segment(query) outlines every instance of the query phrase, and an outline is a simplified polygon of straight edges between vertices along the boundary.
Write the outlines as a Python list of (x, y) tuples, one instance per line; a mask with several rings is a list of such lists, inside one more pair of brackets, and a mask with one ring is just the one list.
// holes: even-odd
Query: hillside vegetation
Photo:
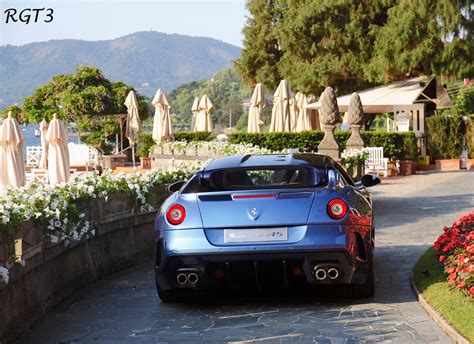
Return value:
[(99, 68), (110, 80), (120, 80), (133, 87), (140, 93), (146, 96), (152, 96), (158, 87), (168, 91), (184, 83), (210, 77), (218, 71), (231, 65), (231, 61), (239, 56), (240, 48), (211, 38), (186, 36), (151, 32), (139, 32), (112, 40), (101, 41), (55, 40), (18, 46), (0, 46), (0, 107), (7, 106), (20, 101), (25, 97), (31, 95), (36, 88), (46, 83), (55, 75), (74, 72), (77, 66), (93, 66)]

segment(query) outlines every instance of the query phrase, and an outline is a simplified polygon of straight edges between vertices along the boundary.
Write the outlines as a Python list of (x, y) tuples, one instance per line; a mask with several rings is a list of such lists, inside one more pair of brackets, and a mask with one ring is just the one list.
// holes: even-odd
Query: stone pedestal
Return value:
[(351, 135), (346, 144), (346, 149), (349, 150), (360, 150), (365, 147), (364, 146), (364, 142), (361, 136), (360, 131), (361, 125), (355, 124), (351, 124)]
[(123, 154), (120, 154), (116, 155), (106, 155), (102, 156), (102, 167), (105, 169), (114, 169), (118, 166), (122, 166), (121, 167), (125, 166), (126, 160), (127, 160), (127, 156)]
[(318, 146), (318, 153), (327, 155), (334, 159), (338, 161), (340, 158), (340, 153), (339, 146), (335, 138), (333, 133), (335, 126), (333, 125), (323, 125), (325, 133), (323, 139)]

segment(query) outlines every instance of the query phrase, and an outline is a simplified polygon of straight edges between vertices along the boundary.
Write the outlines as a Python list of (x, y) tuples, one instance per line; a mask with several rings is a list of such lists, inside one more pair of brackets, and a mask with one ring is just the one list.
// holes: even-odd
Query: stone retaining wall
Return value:
[[(85, 213), (96, 229), (96, 235), (88, 240), (73, 243), (67, 247), (63, 243), (47, 247), (42, 245), (40, 228), (32, 222), (24, 223), (21, 232), (25, 234), (22, 256), (26, 263), (24, 267), (17, 263), (10, 271), (10, 282), (5, 286), (0, 286), (0, 341), (4, 343), (26, 330), (49, 310), (74, 292), (99, 279), (116, 272), (152, 259), (154, 248), (154, 228), (155, 212), (136, 214), (136, 200), (125, 193), (111, 193), (107, 199), (94, 199), (78, 204), (79, 210)], [(165, 185), (153, 189), (153, 204), (157, 206), (169, 195)]]

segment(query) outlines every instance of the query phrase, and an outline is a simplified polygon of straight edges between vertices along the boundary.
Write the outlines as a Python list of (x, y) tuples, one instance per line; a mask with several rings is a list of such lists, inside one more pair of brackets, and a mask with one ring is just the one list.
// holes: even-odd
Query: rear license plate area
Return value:
[(224, 229), (224, 243), (244, 243), (267, 242), (279, 242), (288, 240), (288, 227), (279, 227), (277, 228), (251, 228), (229, 229)]

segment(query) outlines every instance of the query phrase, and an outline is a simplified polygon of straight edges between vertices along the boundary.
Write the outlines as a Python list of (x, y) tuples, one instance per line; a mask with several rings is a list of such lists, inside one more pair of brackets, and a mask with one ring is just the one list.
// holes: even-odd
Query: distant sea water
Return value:
[[(29, 146), (41, 146), (41, 140), (40, 136), (36, 137), (35, 134), (35, 129), (39, 129), (39, 124), (31, 124), (27, 125), (20, 125), (22, 132), (24, 140), (24, 154), (26, 160), (26, 147)], [(77, 143), (77, 136), (68, 136), (68, 142), (72, 142)]]

